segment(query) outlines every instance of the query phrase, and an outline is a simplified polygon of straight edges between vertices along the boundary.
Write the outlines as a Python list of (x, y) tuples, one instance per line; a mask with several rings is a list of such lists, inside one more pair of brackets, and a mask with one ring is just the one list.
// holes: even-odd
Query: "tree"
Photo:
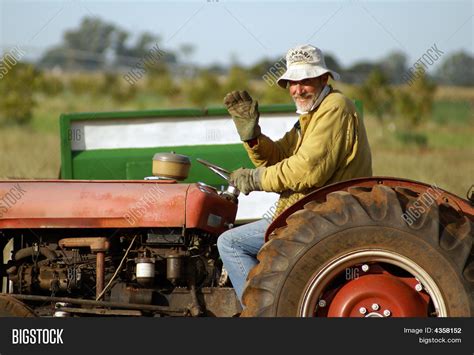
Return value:
[(391, 53), (383, 59), (379, 63), (381, 71), (383, 72), (388, 79), (390, 83), (395, 84), (399, 84), (403, 82), (403, 76), (407, 70), (407, 59), (406, 55), (402, 52), (395, 51)]
[(343, 71), (343, 69), (336, 58), (331, 54), (324, 54), (326, 66), (330, 69), (333, 70), (339, 73)]
[(63, 36), (63, 42), (62, 44), (47, 51), (40, 61), (40, 65), (51, 67), (57, 65), (64, 67), (74, 68), (95, 69), (103, 66), (105, 62), (105, 51), (113, 46), (114, 32), (118, 29), (113, 25), (102, 21), (101, 19), (93, 17), (87, 17), (82, 20), (79, 28), (75, 30), (68, 30)]
[(187, 43), (180, 45), (179, 49), (181, 53), (184, 57), (186, 61), (189, 61), (191, 57), (195, 50), (195, 49), (194, 45)]
[(436, 86), (433, 82), (429, 80), (425, 72), (420, 70), (415, 76), (416, 78), (408, 89), (398, 91), (396, 97), (396, 110), (399, 117), (407, 124), (412, 127), (418, 126), (422, 122), (428, 119), (432, 112), (434, 96), (436, 90)]
[(384, 73), (379, 69), (376, 69), (371, 72), (369, 76), (360, 88), (356, 89), (356, 94), (362, 101), (367, 111), (375, 115), (375, 116), (380, 123), (383, 123), (385, 116), (392, 112), (393, 93), (389, 85), (388, 79)]
[(130, 67), (136, 65), (139, 59), (146, 60), (146, 66), (153, 67), (157, 65), (159, 61), (164, 61), (164, 52), (160, 49), (159, 45), (161, 41), (161, 38), (148, 32), (142, 33), (138, 38), (134, 45), (127, 46), (128, 33), (121, 30), (117, 30), (115, 35), (116, 39), (114, 45), (116, 57), (115, 65)]
[[(142, 33), (133, 44), (128, 44), (129, 33), (111, 23), (105, 22), (98, 18), (86, 17), (82, 21), (79, 28), (67, 31), (64, 35), (62, 43), (46, 52), (38, 63), (42, 66), (49, 67), (60, 66), (64, 68), (85, 69), (91, 70), (102, 69), (107, 65), (131, 67), (141, 64), (139, 60), (146, 60), (146, 66), (154, 66), (159, 64), (158, 62), (177, 63), (176, 55), (169, 51), (164, 51), (158, 47), (161, 37), (148, 32)], [(115, 58), (108, 61), (107, 54), (112, 54)], [(146, 58), (153, 58), (152, 61)]]
[(190, 60), (191, 60), (192, 54), (194, 53), (195, 49), (194, 45), (185, 43), (180, 46), (179, 50), (182, 55), (183, 55), (184, 59), (182, 67), (183, 71), (183, 73), (182, 73), (184, 77), (194, 77), (196, 69), (193, 66)]
[[(266, 74), (268, 74), (270, 69), (277, 63), (282, 61), (282, 58), (276, 58), (275, 60), (267, 59), (269, 58), (264, 58), (253, 65), (249, 67), (248, 71), (251, 77), (255, 78), (260, 79)], [(278, 72), (275, 74), (279, 74)], [(282, 67), (284, 68), (283, 64)]]
[(437, 71), (436, 76), (439, 82), (443, 84), (465, 86), (474, 86), (474, 57), (463, 51), (461, 51), (451, 55), (445, 59)]
[(217, 63), (214, 63), (210, 65), (205, 69), (212, 73), (218, 75), (223, 75), (227, 73), (227, 70), (225, 66), (221, 64)]
[(413, 86), (413, 93), (418, 107), (418, 111), (421, 118), (427, 119), (431, 115), (433, 107), (434, 95), (437, 88), (436, 84), (428, 78), (425, 72), (424, 74), (419, 76), (419, 78), (414, 81)]
[(95, 53), (102, 54), (111, 46), (112, 42), (113, 34), (116, 29), (114, 25), (104, 22), (100, 18), (85, 17), (81, 23), (79, 29), (66, 31), (64, 35), (64, 41), (67, 47), (70, 48)]
[(343, 77), (345, 82), (349, 83), (360, 84), (367, 80), (370, 74), (376, 69), (380, 69), (378, 64), (375, 64), (371, 62), (366, 61), (362, 61), (356, 63), (344, 71)]

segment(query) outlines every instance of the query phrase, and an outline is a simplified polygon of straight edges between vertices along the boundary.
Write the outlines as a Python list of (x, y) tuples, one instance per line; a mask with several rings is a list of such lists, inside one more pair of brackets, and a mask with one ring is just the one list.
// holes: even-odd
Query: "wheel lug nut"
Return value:
[(419, 292), (423, 290), (423, 286), (419, 283), (415, 285), (415, 290)]
[(372, 309), (372, 310), (376, 311), (380, 308), (378, 304), (374, 303), (374, 305), (373, 303), (371, 307)]
[(319, 307), (323, 308), (326, 307), (326, 301), (324, 299), (320, 299), (318, 303)]
[(391, 314), (390, 310), (387, 309), (383, 311), (383, 314), (385, 317), (389, 317)]
[(369, 270), (369, 266), (367, 264), (363, 264), (361, 268), (363, 272), (367, 272)]
[(366, 314), (367, 313), (367, 309), (364, 307), (360, 307), (359, 309), (359, 313), (362, 314)]

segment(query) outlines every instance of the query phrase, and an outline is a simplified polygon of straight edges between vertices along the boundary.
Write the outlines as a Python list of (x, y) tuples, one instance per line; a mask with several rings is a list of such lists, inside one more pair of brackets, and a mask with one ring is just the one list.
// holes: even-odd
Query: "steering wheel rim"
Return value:
[(216, 174), (223, 178), (224, 179), (229, 182), (230, 180), (230, 176), (231, 172), (223, 168), (216, 165), (205, 160), (200, 158), (196, 158), (196, 160), (200, 163), (204, 165)]

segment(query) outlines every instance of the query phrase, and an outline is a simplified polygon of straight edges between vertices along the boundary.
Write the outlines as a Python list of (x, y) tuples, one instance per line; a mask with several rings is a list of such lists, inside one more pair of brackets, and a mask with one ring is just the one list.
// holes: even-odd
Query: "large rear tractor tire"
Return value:
[(5, 294), (0, 294), (0, 318), (5, 317), (37, 317), (33, 310), (23, 303), (15, 298), (9, 295)]
[(405, 188), (393, 189), (383, 185), (371, 187), (356, 187), (329, 194), (325, 203), (310, 202), (289, 217), (286, 226), (275, 230), (258, 255), (259, 264), (251, 270), (243, 296), (244, 310), (241, 316), (300, 317), (312, 316), (327, 317), (464, 317), (474, 316), (474, 275), (473, 226), (471, 221), (446, 203), (433, 203), (417, 209), (419, 213), (417, 218), (408, 219), (404, 213), (421, 197), (413, 191)]

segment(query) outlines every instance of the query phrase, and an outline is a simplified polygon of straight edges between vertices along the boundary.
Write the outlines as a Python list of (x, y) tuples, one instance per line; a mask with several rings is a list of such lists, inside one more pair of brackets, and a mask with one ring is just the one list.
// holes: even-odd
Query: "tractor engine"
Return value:
[(51, 297), (79, 297), (119, 303), (157, 305), (169, 305), (174, 303), (186, 305), (196, 297), (196, 290), (223, 286), (227, 279), (221, 279), (222, 267), (216, 247), (216, 237), (201, 231), (192, 232), (182, 236), (179, 230), (169, 229), (165, 230), (152, 230), (116, 238), (91, 237), (46, 238), (39, 243), (34, 241), (34, 236), (23, 238), (23, 243), (7, 266), (6, 270), (12, 293), (30, 295), (41, 295)]

